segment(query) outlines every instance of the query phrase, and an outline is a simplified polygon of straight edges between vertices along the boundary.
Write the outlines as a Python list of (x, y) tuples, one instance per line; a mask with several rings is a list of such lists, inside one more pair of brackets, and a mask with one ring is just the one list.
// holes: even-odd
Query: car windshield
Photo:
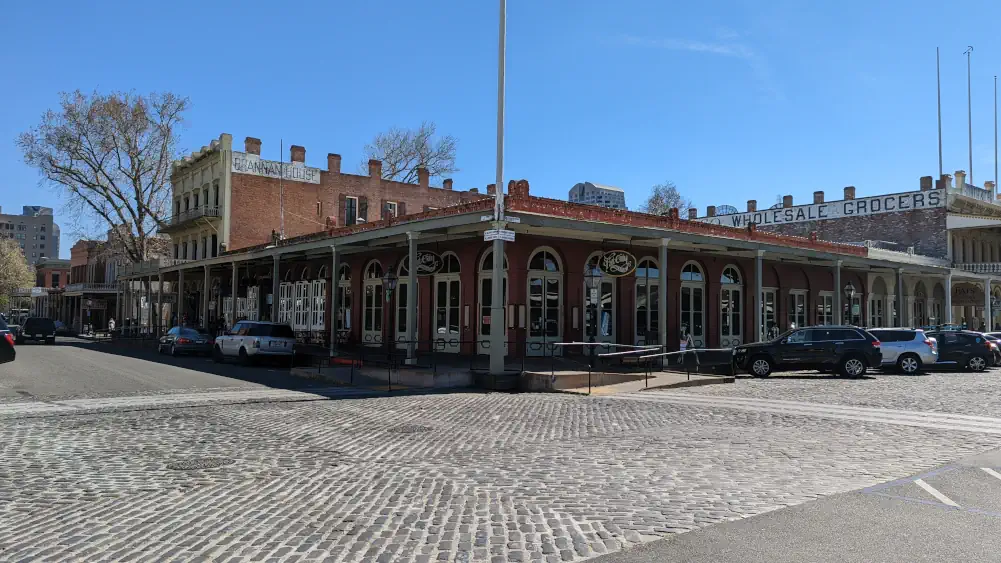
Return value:
[(30, 318), (25, 321), (24, 327), (25, 331), (53, 331), (55, 328), (54, 322), (50, 319), (44, 318)]
[(289, 325), (281, 324), (277, 324), (275, 325), (270, 325), (270, 336), (280, 338), (295, 338), (295, 335), (292, 329)]
[(186, 328), (181, 330), (181, 335), (190, 338), (203, 338), (208, 334), (202, 329), (196, 329)]

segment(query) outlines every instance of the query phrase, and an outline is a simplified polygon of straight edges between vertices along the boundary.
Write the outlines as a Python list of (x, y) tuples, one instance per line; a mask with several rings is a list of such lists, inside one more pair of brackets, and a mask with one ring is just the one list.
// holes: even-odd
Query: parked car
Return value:
[(287, 358), (291, 360), (294, 354), (295, 336), (294, 332), (288, 324), (259, 321), (238, 321), (232, 329), (222, 336), (216, 337), (212, 354), (214, 361), (221, 362), (230, 357), (237, 357), (243, 364), (248, 364), (256, 359), (267, 358)]
[(182, 354), (190, 354), (209, 355), (213, 349), (214, 339), (210, 333), (204, 328), (180, 327), (173, 327), (158, 340), (158, 353), (168, 353), (175, 357)]
[(52, 319), (41, 317), (29, 317), (20, 328), (15, 339), (19, 345), (29, 340), (42, 341), (47, 344), (54, 344), (56, 336), (56, 326)]
[(56, 333), (57, 336), (66, 336), (70, 335), (70, 331), (69, 327), (59, 320), (54, 321)]
[(740, 345), (734, 351), (736, 366), (757, 377), (766, 377), (774, 371), (817, 369), (823, 371), (836, 370), (844, 377), (862, 377), (868, 368), (878, 367), (882, 364), (881, 343), (877, 338), (865, 330), (854, 326), (819, 326), (791, 330), (768, 342)]
[(936, 340), (929, 338), (922, 329), (897, 328), (875, 328), (867, 330), (881, 342), (882, 364), (883, 368), (894, 368), (905, 374), (911, 375), (919, 373), (925, 366), (935, 364), (938, 360), (938, 346)]
[(0, 363), (5, 363), (14, 361), (16, 357), (15, 343), (15, 339), (8, 326), (4, 320), (0, 319)]
[(994, 363), (994, 349), (991, 342), (981, 333), (963, 330), (964, 331), (952, 331), (930, 332), (928, 336), (935, 338), (938, 344), (939, 354), (939, 360), (935, 366), (956, 366), (975, 371), (982, 371)]
[(995, 367), (1001, 366), (1001, 338), (990, 333), (983, 333), (985, 338), (989, 340), (992, 344), (993, 358), (994, 361), (992, 365)]

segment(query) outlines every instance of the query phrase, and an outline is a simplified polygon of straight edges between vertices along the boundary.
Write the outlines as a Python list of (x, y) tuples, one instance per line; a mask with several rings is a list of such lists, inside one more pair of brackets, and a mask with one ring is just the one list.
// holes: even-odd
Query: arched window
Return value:
[(339, 273), (338, 278), (339, 281), (350, 281), (351, 275), (351, 270), (350, 266), (346, 264), (342, 264), (339, 269)]
[(319, 268), (317, 275), (318, 280), (319, 279), (324, 279), (327, 275), (328, 271), (326, 265), (324, 265)]
[(375, 279), (381, 281), (384, 274), (383, 269), (381, 265), (378, 261), (373, 261), (366, 267), (364, 279), (368, 281)]
[(738, 345), (742, 342), (742, 298), (743, 294), (742, 279), (739, 271), (734, 265), (729, 265), (724, 268), (721, 276), (720, 307), (720, 345), (724, 347), (730, 347)]
[(308, 266), (303, 268), (300, 274), (300, 280), (308, 280), (310, 275), (310, 269)]
[(409, 268), (409, 256), (405, 256), (400, 263), (398, 267), (397, 275), (402, 278), (402, 277), (406, 277), (410, 275)]
[[(617, 312), (615, 300), (617, 279), (610, 276), (602, 276), (599, 285), (593, 292), (589, 292), (585, 281), (582, 288), (584, 295), (584, 338), (589, 340), (592, 336), (598, 341), (614, 343), (616, 339)], [(599, 263), (603, 253), (595, 252), (590, 255), (585, 264), (584, 270), (585, 276), (591, 271), (600, 275)]]
[[(493, 270), (493, 255), (492, 251), (488, 251), (482, 256), (480, 263), (480, 270), (481, 272)], [(505, 254), (503, 261), (503, 268), (506, 272), (508, 269), (508, 260)]]
[(635, 315), (635, 339), (636, 345), (646, 345), (659, 344), (659, 311), (660, 307), (659, 296), (659, 267), (653, 259), (645, 258), (640, 261), (634, 273), (636, 284)]
[(351, 279), (351, 269), (349, 265), (345, 264), (341, 264), (338, 270), (339, 271), (336, 289), (338, 293), (337, 300), (337, 318), (336, 323), (339, 338), (345, 341), (347, 335), (351, 329), (351, 314), (352, 302)]
[(701, 348), (705, 347), (705, 327), (704, 323), (705, 309), (704, 299), (705, 295), (705, 278), (702, 268), (695, 262), (688, 262), (683, 267), (681, 273), (681, 288), (679, 308), (680, 318), (680, 335), (682, 340), (690, 341), (689, 346)]
[(438, 273), (440, 274), (453, 273), (460, 273), (460, 264), (456, 255), (451, 252), (447, 252), (442, 255), (443, 265), (441, 269)]
[(447, 252), (442, 255), (443, 264), (441, 269), (434, 277), (434, 296), (435, 312), (434, 319), (435, 347), (437, 351), (456, 353), (460, 352), (460, 318), (461, 296), (460, 264), (456, 255), (451, 252)]
[(529, 262), (529, 269), (538, 271), (561, 272), (560, 262), (554, 251), (548, 248), (543, 248), (535, 251), (532, 256)]
[(381, 265), (377, 260), (373, 260), (366, 267), (364, 273), (364, 294), (362, 335), (363, 343), (367, 345), (379, 345), (382, 341), (383, 317), (383, 305), (384, 297), (382, 281), (384, 271)]
[[(492, 327), (496, 325), (494, 321), (492, 308), (493, 296), (492, 292), (493, 284), (493, 251), (486, 251), (480, 261), (479, 270), (479, 308), (480, 312), (479, 321), (479, 333), (480, 341), (477, 346), (477, 353), (488, 353), (490, 348), (489, 338)], [(508, 273), (508, 261), (505, 254), (503, 261), (502, 301), (504, 309), (504, 320), (501, 325), (506, 335), (507, 325), (507, 316)], [(505, 352), (507, 349), (507, 338), (505, 338)]]

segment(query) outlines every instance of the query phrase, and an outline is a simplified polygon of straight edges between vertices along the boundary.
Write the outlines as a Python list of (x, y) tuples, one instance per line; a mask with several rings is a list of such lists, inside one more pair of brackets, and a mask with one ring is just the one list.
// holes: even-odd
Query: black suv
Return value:
[(791, 330), (768, 342), (749, 344), (738, 346), (734, 352), (736, 366), (756, 377), (766, 377), (774, 371), (784, 371), (814, 369), (823, 371), (836, 370), (844, 377), (862, 377), (867, 369), (881, 366), (882, 356), (878, 339), (864, 329), (851, 326), (819, 326)]
[(995, 349), (991, 347), (991, 341), (981, 333), (972, 331), (960, 330), (958, 331), (942, 331), (926, 332), (926, 335), (937, 340), (939, 352), (939, 359), (935, 366), (952, 365), (973, 371), (981, 371), (994, 364)]
[(29, 317), (21, 327), (17, 335), (17, 343), (20, 344), (27, 340), (39, 340), (43, 341), (47, 344), (54, 344), (56, 336), (56, 329), (54, 321), (52, 319), (40, 317)]

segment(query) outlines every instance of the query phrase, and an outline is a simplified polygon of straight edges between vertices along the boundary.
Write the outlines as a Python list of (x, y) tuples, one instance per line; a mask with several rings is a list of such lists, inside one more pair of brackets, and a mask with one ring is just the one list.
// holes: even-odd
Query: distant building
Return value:
[(626, 206), (624, 192), (621, 188), (587, 182), (575, 184), (570, 190), (568, 198), (569, 202), (596, 205), (609, 208), (627, 210)]
[(71, 269), (71, 261), (67, 259), (49, 258), (45, 258), (39, 260), (36, 264), (36, 287), (51, 288), (63, 288), (68, 282)]
[(34, 265), (42, 258), (50, 257), (59, 258), (59, 227), (54, 223), (53, 208), (38, 206), (23, 206), (22, 214), (18, 215), (0, 213), (0, 237), (8, 238), (17, 240), (29, 264)]

